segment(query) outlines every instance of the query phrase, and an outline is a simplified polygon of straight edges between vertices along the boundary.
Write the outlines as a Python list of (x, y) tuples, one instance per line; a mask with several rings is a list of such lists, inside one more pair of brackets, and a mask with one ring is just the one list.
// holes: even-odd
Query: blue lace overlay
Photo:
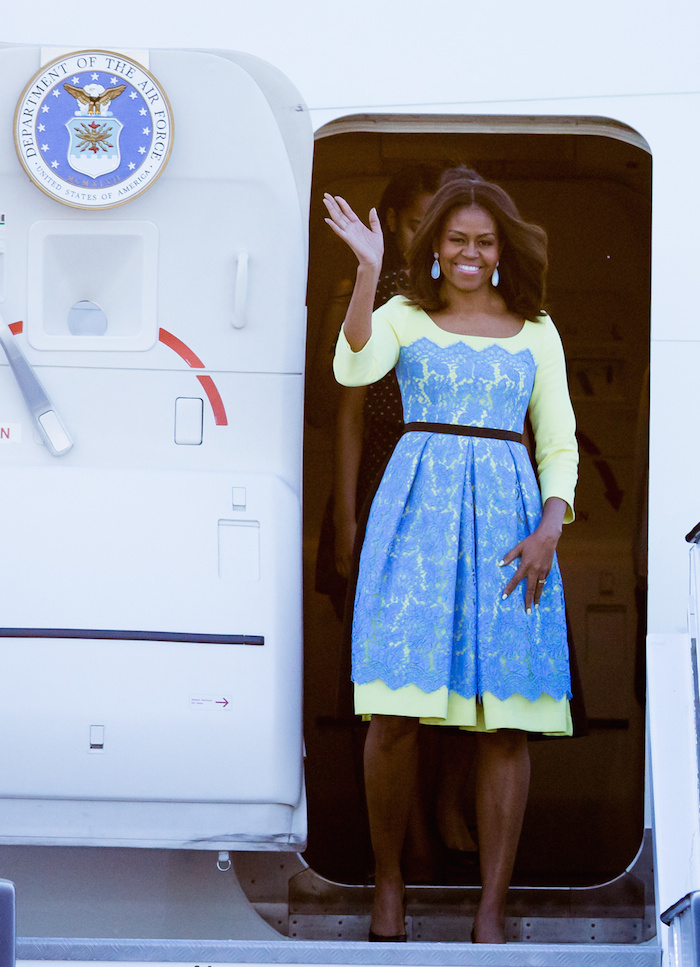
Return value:
[[(544, 587), (539, 606), (529, 617), (524, 608), (524, 582), (504, 602), (500, 595), (518, 565), (497, 566), (506, 552), (535, 530), (541, 518), (541, 496), (525, 446), (509, 441), (413, 431), (399, 439), (372, 504), (361, 554), (353, 621), (353, 681), (361, 684), (379, 679), (393, 689), (412, 683), (428, 693), (445, 686), (468, 699), (488, 691), (501, 700), (518, 693), (532, 702), (544, 693), (558, 700), (571, 694), (562, 580), (556, 559)], [(478, 351), (461, 341), (442, 348), (425, 337), (401, 349), (397, 369), (406, 422), (419, 421), (464, 424), (522, 432), (537, 365), (529, 349), (512, 354), (497, 344)]]

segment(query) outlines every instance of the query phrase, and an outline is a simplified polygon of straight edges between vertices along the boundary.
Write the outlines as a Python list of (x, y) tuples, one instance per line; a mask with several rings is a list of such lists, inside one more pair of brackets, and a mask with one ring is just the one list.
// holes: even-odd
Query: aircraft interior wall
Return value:
[[(581, 459), (575, 523), (567, 526), (559, 548), (570, 620), (591, 730), (586, 738), (531, 742), (532, 786), (514, 878), (515, 885), (599, 885), (622, 873), (632, 862), (642, 842), (644, 823), (644, 666), (646, 523), (651, 191), (651, 158), (638, 138), (599, 133), (573, 133), (571, 125), (525, 119), (520, 132), (502, 132), (485, 118), (394, 119), (351, 120), (334, 130), (332, 125), (317, 134), (311, 205), (305, 452), (305, 721), (309, 815), (308, 864), (325, 878), (346, 883), (364, 883), (371, 870), (361, 777), (361, 749), (365, 726), (338, 714), (340, 625), (327, 598), (313, 589), (320, 526), (330, 489), (336, 394), (330, 374), (330, 357), (320, 332), (329, 297), (338, 280), (354, 278), (353, 258), (323, 224), (322, 192), (342, 193), (363, 216), (377, 202), (390, 175), (417, 161), (465, 162), (507, 189), (526, 218), (546, 227), (551, 245), (547, 308), (560, 331), (567, 356), (570, 389), (577, 418)], [(476, 864), (458, 863), (436, 844), (435, 883), (478, 883)], [(473, 797), (468, 794), (465, 807), (469, 824), (474, 827)], [(425, 780), (430, 816), (434, 788)], [(469, 734), (456, 736), (468, 748)]]

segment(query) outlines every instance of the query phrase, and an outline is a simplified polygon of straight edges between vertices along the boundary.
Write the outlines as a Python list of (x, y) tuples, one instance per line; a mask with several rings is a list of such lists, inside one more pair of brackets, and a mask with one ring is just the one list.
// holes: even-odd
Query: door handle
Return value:
[(25, 402), (33, 423), (51, 454), (55, 456), (62, 456), (72, 448), (73, 442), (55, 408), (34, 370), (26, 358), (10, 329), (0, 322), (0, 341)]
[(246, 309), (248, 289), (248, 278), (249, 256), (248, 252), (240, 252), (237, 258), (233, 313), (232, 324), (234, 328), (240, 329), (244, 327), (246, 323)]

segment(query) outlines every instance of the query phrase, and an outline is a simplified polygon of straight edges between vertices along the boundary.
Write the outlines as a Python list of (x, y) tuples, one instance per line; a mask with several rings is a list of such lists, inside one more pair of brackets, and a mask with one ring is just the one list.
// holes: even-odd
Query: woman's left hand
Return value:
[(549, 573), (551, 569), (558, 541), (561, 535), (563, 517), (567, 507), (566, 501), (552, 496), (546, 501), (541, 522), (534, 532), (509, 551), (502, 560), (501, 565), (506, 566), (519, 557), (520, 563), (514, 575), (504, 588), (503, 597), (507, 598), (522, 580), (526, 580), (525, 599), (525, 608), (530, 614), (533, 604), (537, 607)]
[(366, 264), (375, 267), (378, 273), (381, 267), (384, 249), (384, 243), (382, 230), (376, 209), (372, 208), (369, 213), (369, 226), (365, 226), (347, 202), (340, 196), (333, 196), (326, 192), (323, 201), (329, 214), (324, 220), (340, 239), (346, 242), (355, 254), (360, 265)]

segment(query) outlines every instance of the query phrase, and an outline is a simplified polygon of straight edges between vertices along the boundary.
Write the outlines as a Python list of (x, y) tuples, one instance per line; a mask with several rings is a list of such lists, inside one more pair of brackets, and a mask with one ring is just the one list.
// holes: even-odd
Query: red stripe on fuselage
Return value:
[[(197, 377), (207, 396), (213, 411), (216, 425), (228, 425), (227, 417), (224, 405), (218, 390), (212, 378), (206, 375)], [(167, 330), (160, 328), (159, 333), (159, 339), (184, 359), (192, 368), (205, 368), (204, 364), (190, 348)]]
[(205, 365), (194, 352), (188, 346), (175, 336), (161, 327), (159, 333), (159, 340), (169, 347), (181, 357), (190, 366), (194, 368), (205, 368)]
[(223, 401), (213, 380), (210, 376), (204, 375), (198, 375), (197, 378), (203, 387), (212, 407), (214, 413), (216, 425), (228, 425), (227, 417)]

